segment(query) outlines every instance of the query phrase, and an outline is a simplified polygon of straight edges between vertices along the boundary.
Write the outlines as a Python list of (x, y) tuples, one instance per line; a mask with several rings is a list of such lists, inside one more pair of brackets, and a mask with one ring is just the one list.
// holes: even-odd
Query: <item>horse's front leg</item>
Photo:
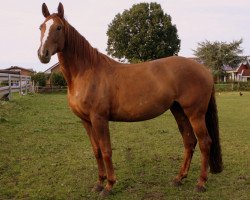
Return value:
[(95, 192), (100, 192), (104, 189), (103, 184), (106, 178), (106, 171), (102, 155), (100, 147), (97, 136), (94, 131), (90, 122), (86, 121), (83, 121), (83, 124), (85, 128), (90, 139), (95, 157), (97, 162), (98, 168), (98, 172), (99, 178), (98, 176), (98, 181), (94, 187), (93, 187), (92, 191)]
[(105, 188), (100, 195), (103, 196), (107, 196), (110, 192), (112, 188), (116, 181), (116, 176), (115, 178), (114, 170), (112, 162), (112, 153), (110, 137), (108, 122), (108, 120), (100, 116), (97, 115), (91, 118), (91, 122), (93, 127), (93, 129), (96, 134), (98, 138), (98, 142), (100, 146), (102, 156), (104, 160), (106, 168), (107, 176), (107, 183), (105, 187)]

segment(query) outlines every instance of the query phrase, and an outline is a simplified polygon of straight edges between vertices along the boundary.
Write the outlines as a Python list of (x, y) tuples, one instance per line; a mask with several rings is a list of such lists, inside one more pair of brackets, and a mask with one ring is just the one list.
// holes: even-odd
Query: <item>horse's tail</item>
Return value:
[(206, 123), (207, 129), (212, 140), (212, 144), (211, 144), (209, 160), (210, 170), (211, 173), (218, 173), (222, 172), (223, 168), (222, 156), (220, 143), (219, 132), (219, 127), (218, 118), (217, 107), (215, 97), (215, 91), (213, 86), (213, 89), (209, 103), (208, 108), (206, 115)]

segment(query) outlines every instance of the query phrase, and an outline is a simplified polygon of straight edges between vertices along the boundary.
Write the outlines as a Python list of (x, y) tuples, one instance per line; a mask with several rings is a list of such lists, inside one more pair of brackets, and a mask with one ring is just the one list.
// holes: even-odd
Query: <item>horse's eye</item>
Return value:
[(60, 26), (58, 26), (57, 29), (59, 31), (63, 28)]

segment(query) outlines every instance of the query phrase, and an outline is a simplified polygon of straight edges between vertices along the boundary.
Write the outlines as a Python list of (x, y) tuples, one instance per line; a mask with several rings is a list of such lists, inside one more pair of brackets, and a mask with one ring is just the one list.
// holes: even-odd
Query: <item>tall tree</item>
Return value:
[(179, 52), (180, 48), (180, 39), (178, 38), (176, 26), (171, 23), (171, 19), (170, 15), (165, 14), (162, 9), (160, 4), (154, 3), (142, 3), (133, 5), (131, 9), (125, 11), (121, 14), (117, 14), (113, 20), (109, 25), (107, 33), (108, 39), (107, 50), (108, 54), (121, 60), (126, 59), (130, 62), (138, 62), (160, 58), (168, 56), (175, 55)]
[(243, 60), (243, 57), (239, 54), (242, 54), (243, 50), (240, 45), (242, 44), (243, 40), (241, 39), (239, 40), (228, 43), (226, 42), (218, 42), (220, 41), (211, 42), (206, 40), (205, 42), (198, 43), (198, 46), (196, 50), (192, 50), (194, 51), (194, 55), (198, 57), (204, 64), (212, 70), (215, 76), (219, 77), (219, 76), (224, 74), (223, 68), (223, 65), (228, 65), (232, 67), (236, 67), (239, 62)]

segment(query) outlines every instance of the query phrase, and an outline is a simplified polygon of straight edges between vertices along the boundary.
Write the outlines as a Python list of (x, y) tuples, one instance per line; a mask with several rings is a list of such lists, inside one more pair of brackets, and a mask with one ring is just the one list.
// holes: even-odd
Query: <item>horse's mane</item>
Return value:
[(110, 61), (111, 59), (105, 55), (101, 53), (95, 48), (93, 48), (87, 40), (71, 25), (70, 25), (66, 19), (63, 19), (65, 28), (65, 48), (73, 54), (75, 59), (83, 58), (83, 62), (86, 64), (91, 65), (91, 66), (99, 64), (101, 60), (103, 60)]

